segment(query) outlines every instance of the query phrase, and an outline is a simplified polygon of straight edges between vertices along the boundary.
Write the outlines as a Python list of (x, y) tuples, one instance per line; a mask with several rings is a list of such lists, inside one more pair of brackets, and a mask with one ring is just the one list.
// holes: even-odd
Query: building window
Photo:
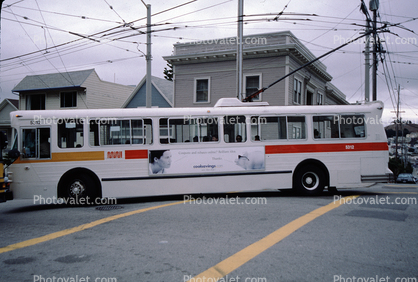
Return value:
[(45, 94), (33, 94), (31, 95), (27, 95), (26, 98), (26, 110), (45, 110)]
[(209, 103), (210, 101), (210, 78), (196, 78), (195, 81), (194, 90), (195, 88), (194, 95), (194, 102), (197, 103)]
[(317, 105), (323, 105), (323, 94), (318, 93), (317, 96)]
[(294, 103), (297, 104), (302, 104), (302, 82), (297, 79), (294, 79)]
[[(261, 87), (261, 75), (246, 75), (245, 78), (245, 96), (247, 97), (258, 91)], [(261, 100), (260, 93), (258, 96), (253, 98), (252, 100), (255, 101), (259, 101)]]
[(60, 93), (60, 104), (61, 108), (76, 107), (77, 107), (77, 93), (76, 91), (72, 91), (70, 92), (64, 92)]

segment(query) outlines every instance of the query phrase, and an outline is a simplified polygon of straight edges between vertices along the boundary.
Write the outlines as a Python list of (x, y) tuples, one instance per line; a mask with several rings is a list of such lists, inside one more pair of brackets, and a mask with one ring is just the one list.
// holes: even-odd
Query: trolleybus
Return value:
[(388, 180), (388, 145), (381, 119), (383, 103), (379, 101), (353, 105), (291, 106), (270, 106), (264, 102), (245, 103), (233, 98), (223, 98), (213, 107), (185, 108), (86, 109), (27, 111), (11, 112), (11, 125), (14, 129), (15, 141), (13, 145), (19, 156), (8, 169), (8, 177), (15, 198), (31, 198), (35, 196), (65, 198), (120, 198), (176, 194), (212, 193), (272, 189), (292, 189), (301, 194), (314, 195), (321, 193), (325, 188), (358, 185), (364, 182), (382, 182)]

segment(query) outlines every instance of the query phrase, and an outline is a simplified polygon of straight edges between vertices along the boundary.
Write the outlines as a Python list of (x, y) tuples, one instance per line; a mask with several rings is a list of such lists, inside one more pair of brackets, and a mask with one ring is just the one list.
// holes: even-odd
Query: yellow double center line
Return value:
[[(190, 279), (189, 281), (195, 281), (199, 278), (203, 279), (207, 279), (211, 278), (213, 281), (217, 281), (252, 259), (279, 242), (303, 226), (324, 214), (338, 207), (351, 199), (359, 197), (359, 195), (353, 195), (338, 200), (317, 209), (289, 223), (263, 238), (222, 261), (216, 265)], [(94, 227), (107, 222), (133, 215), (160, 208), (185, 203), (185, 201), (181, 201), (168, 204), (161, 205), (142, 209), (116, 215), (64, 230), (53, 233), (0, 248), (0, 254), (30, 246), (68, 235), (74, 233)]]

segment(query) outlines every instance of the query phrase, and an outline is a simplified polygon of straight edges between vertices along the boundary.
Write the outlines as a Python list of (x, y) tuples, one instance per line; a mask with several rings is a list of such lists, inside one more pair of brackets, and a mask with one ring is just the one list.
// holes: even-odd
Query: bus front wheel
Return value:
[(297, 170), (294, 175), (293, 182), (293, 189), (298, 193), (305, 195), (317, 195), (321, 193), (324, 189), (326, 185), (326, 175), (320, 167), (311, 164), (302, 167)]
[(95, 199), (99, 197), (97, 194), (97, 185), (94, 179), (90, 175), (82, 173), (76, 174), (70, 174), (63, 178), (60, 182), (59, 197), (64, 199), (65, 202), (74, 205), (86, 205), (94, 203)]

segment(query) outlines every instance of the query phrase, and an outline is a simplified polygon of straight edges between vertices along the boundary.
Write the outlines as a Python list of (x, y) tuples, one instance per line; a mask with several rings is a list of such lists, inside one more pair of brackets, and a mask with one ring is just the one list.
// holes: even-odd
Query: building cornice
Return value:
[[(173, 56), (163, 56), (164, 60), (174, 65), (181, 65), (201, 63), (228, 61), (236, 60), (236, 45), (226, 44), (217, 44), (217, 42), (226, 42), (235, 38), (231, 38), (216, 40), (211, 40), (212, 44), (204, 43), (183, 43), (174, 45), (175, 51)], [(278, 33), (255, 35), (258, 36), (274, 36), (277, 44), (271, 44), (255, 45), (253, 48), (252, 45), (244, 45), (243, 55), (243, 59), (249, 59), (271, 57), (289, 56), (302, 65), (308, 63), (316, 58), (300, 41), (295, 38), (291, 32), (282, 32)], [(327, 81), (332, 81), (332, 76), (326, 70), (326, 66), (318, 60), (307, 67), (317, 75)], [(177, 53), (177, 47), (179, 50)]]

